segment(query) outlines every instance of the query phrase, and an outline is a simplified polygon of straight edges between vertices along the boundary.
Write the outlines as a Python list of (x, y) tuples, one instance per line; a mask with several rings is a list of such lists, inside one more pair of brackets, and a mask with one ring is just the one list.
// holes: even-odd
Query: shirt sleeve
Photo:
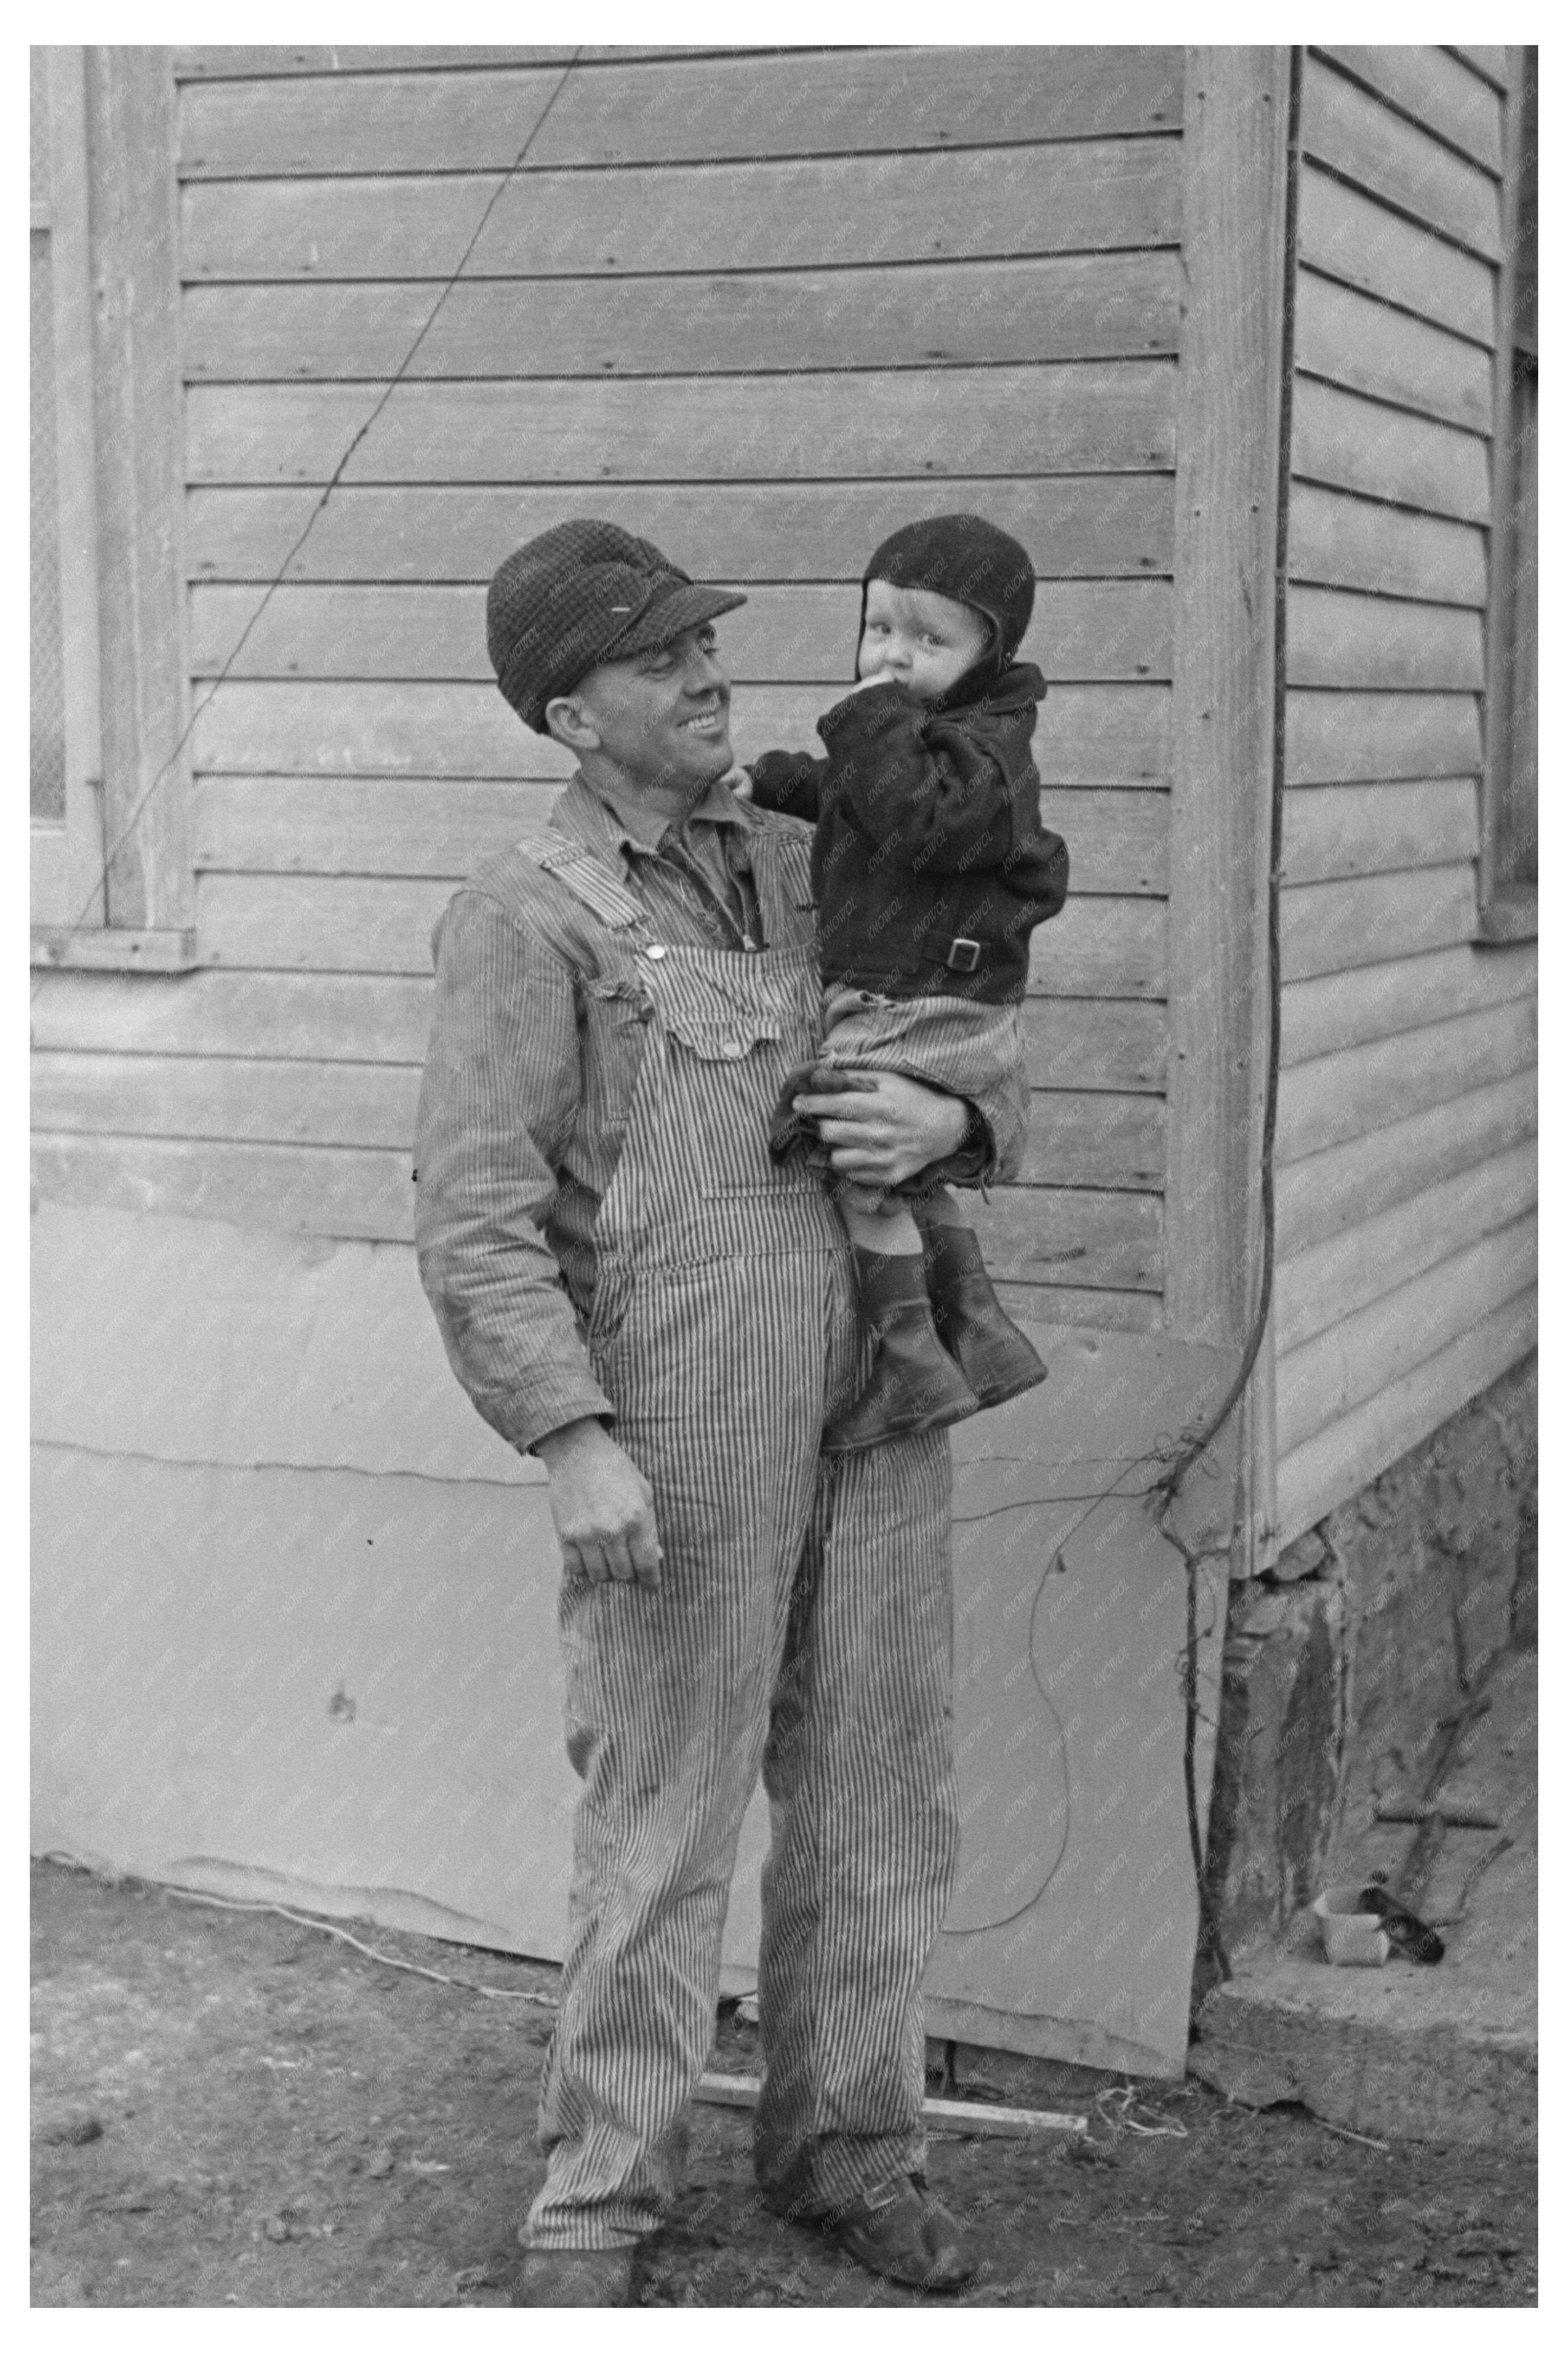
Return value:
[(438, 934), (435, 1014), (418, 1106), (416, 1147), (416, 1235), (420, 1275), (456, 1375), (483, 1419), (520, 1451), (568, 1422), (593, 1415), (613, 1419), (613, 1408), (595, 1377), (573, 1304), (542, 1230), (557, 1192), (556, 1170), (575, 1123), (583, 1081), (571, 969), (492, 898), (467, 890), (452, 901)]
[(1002, 762), (960, 729), (931, 717), (901, 684), (890, 681), (844, 699), (822, 717), (817, 729), (828, 749), (826, 791), (870, 839), (882, 842), (896, 836), (900, 855), (929, 873), (971, 872), (1003, 863), (1014, 847), (1016, 818), (1007, 776)]

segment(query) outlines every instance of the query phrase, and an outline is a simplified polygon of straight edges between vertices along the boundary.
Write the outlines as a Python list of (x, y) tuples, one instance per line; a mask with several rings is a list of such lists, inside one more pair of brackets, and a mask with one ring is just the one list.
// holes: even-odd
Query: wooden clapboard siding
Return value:
[[(115, 974), (74, 974), (43, 990), (32, 1010), (35, 1046), (47, 1051), (420, 1064), (426, 1049), (434, 994), (428, 976), (207, 969), (180, 976), (140, 976), (131, 986)], [(1166, 1055), (1163, 1006), (1151, 1002), (1035, 997), (1023, 1008), (1028, 1073), (1034, 1088), (1159, 1095), (1163, 1088)]]
[(985, 145), (1170, 130), (1181, 120), (1181, 52), (1147, 47), (1005, 50), (958, 47), (928, 50), (753, 53), (736, 57), (599, 65), (589, 73), (521, 68), (190, 84), (181, 91), (181, 171), (185, 179), (509, 169), (549, 108), (528, 154), (530, 168), (703, 161)]
[[(55, 1195), (405, 1243), (411, 1231), (406, 1144), (432, 1002), (430, 930), (460, 878), (545, 812), (571, 763), (518, 724), (495, 691), (484, 647), (484, 585), (510, 547), (574, 513), (606, 512), (750, 600), (721, 629), (742, 756), (781, 744), (816, 749), (816, 721), (850, 675), (866, 555), (900, 522), (949, 507), (979, 509), (1021, 537), (1037, 565), (1036, 617), (1025, 649), (1049, 681), (1036, 736), (1045, 816), (1070, 842), (1073, 897), (1035, 942), (1024, 1029), (1036, 1115), (1022, 1178), (984, 1210), (994, 1268), (1013, 1312), (1142, 1332), (1160, 1326), (1170, 1046), (1166, 1014), (1176, 394), (1182, 307), (1183, 54), (1154, 48), (585, 49), (517, 50), (205, 48), (177, 56), (185, 501), (198, 967), (175, 987), (100, 973), (57, 976), (35, 1010), (40, 1183)], [(524, 167), (490, 202), (549, 101)]]
[(1282, 1062), (1287, 1066), (1422, 1025), (1535, 995), (1537, 981), (1537, 950), (1532, 941), (1479, 954), (1465, 944), (1294, 983), (1284, 993), (1282, 1011)]
[(1335, 1326), (1279, 1356), (1275, 1376), (1278, 1442), (1283, 1455), (1408, 1371), (1499, 1306), (1534, 1284), (1536, 1265), (1536, 1219), (1529, 1214), (1493, 1232), (1470, 1240), (1437, 1265), (1345, 1318)]
[(1490, 520), (1488, 445), (1482, 437), (1395, 408), (1312, 378), (1298, 380), (1294, 403), (1293, 469), (1301, 479), (1375, 497), (1418, 511), (1482, 523)]
[(1299, 481), (1291, 489), (1289, 569), (1291, 580), (1484, 610), (1486, 598), (1486, 533), (1480, 527), (1404, 512), (1366, 498)]
[[(198, 924), (204, 956), (227, 968), (422, 974), (430, 970), (430, 931), (451, 893), (450, 880), (212, 873), (199, 876)], [(1165, 988), (1164, 902), (1081, 895), (1034, 936), (1029, 986), (1039, 995), (1160, 998)]]
[[(517, 542), (583, 512), (583, 489), (529, 486), (341, 487), (315, 522), (319, 493), (306, 489), (195, 489), (187, 495), (185, 552), (191, 578), (268, 583), (285, 568), (289, 580), (484, 584)], [(869, 551), (909, 516), (910, 491), (903, 482), (847, 481), (836, 484), (659, 485), (616, 486), (613, 505), (625, 527), (662, 545), (678, 541), (693, 576), (751, 581), (858, 581)], [(983, 509), (1034, 551), (1042, 578), (1108, 578), (1171, 573), (1173, 522), (1170, 481), (1162, 476), (944, 479), (941, 496), (960, 509)]]
[(1275, 1294), (1276, 1534), (1283, 1542), (1365, 1482), (1504, 1367), (1531, 1340), (1536, 1032), (1533, 951), (1500, 955), (1475, 945), (1485, 651), (1503, 108), (1501, 91), (1461, 57), (1434, 48), (1334, 48), (1308, 58), (1304, 81), (1287, 627), (1288, 666), (1280, 1077), (1277, 1134), (1278, 1264)]
[[(278, 589), (263, 606), (258, 589), (234, 586), (197, 587), (192, 596), (193, 674), (260, 678), (494, 680), (487, 649), (482, 587), (435, 586), (290, 586)], [(1048, 681), (1169, 679), (1171, 665), (1171, 591), (1164, 581), (1040, 583), (1022, 657), (1037, 662)], [(861, 594), (858, 584), (755, 587), (745, 605), (719, 623), (721, 657), (732, 680), (748, 682), (850, 678), (858, 632)]]
[(1396, 113), (1497, 176), (1502, 168), (1502, 121), (1496, 96), (1460, 62), (1438, 47), (1422, 46), (1346, 47), (1323, 45), (1316, 51), (1340, 72), (1386, 102)]
[(789, 220), (791, 266), (803, 269), (1062, 253), (1096, 254), (1175, 246), (1180, 235), (1180, 138), (1144, 137), (1048, 147), (1010, 147), (906, 154), (816, 156), (796, 162), (525, 173), (497, 195), (493, 174), (194, 184), (183, 191), (183, 267), (193, 283), (310, 280), (440, 280), (455, 270), (484, 219), (464, 272), (469, 279), (598, 278), (631, 273), (739, 271), (779, 263), (779, 221)]
[(1462, 250), (1309, 162), (1303, 164), (1300, 178), (1298, 250), (1301, 264), (1491, 348), (1495, 334), (1495, 300), (1492, 270), (1487, 262)]
[(1480, 768), (1479, 718), (1474, 693), (1391, 692), (1347, 690), (1331, 692), (1291, 689), (1287, 697), (1286, 773), (1288, 785), (1392, 780), (1451, 776), (1479, 776)]
[(457, 285), (435, 311), (431, 289), (422, 284), (206, 287), (186, 290), (183, 356), (186, 378), (194, 382), (375, 381), (393, 375), (417, 341), (407, 380), (688, 375), (700, 356), (706, 375), (758, 375), (1003, 361), (1110, 358), (1175, 351), (1180, 265), (1175, 252), (1138, 252), (969, 262), (956, 285), (949, 264), (627, 278), (608, 302), (599, 280), (482, 280)]
[(1491, 368), (1489, 350), (1304, 268), (1299, 276), (1296, 319), (1296, 364), (1305, 374), (1415, 412), (1484, 434), (1489, 430), (1491, 409)]
[(1468, 777), (1382, 784), (1299, 787), (1288, 794), (1285, 804), (1282, 878), (1291, 885), (1457, 862), (1477, 855), (1479, 814), (1476, 786)]
[(1488, 262), (1500, 258), (1501, 237), (1498, 176), (1440, 143), (1425, 125), (1413, 123), (1319, 58), (1310, 57), (1303, 75), (1301, 138), (1304, 153), (1363, 191)]
[(1474, 937), (1475, 923), (1474, 870), (1468, 862), (1389, 875), (1377, 874), (1285, 889), (1281, 893), (1281, 969), (1286, 982), (1363, 964), (1380, 963), (1395, 955), (1413, 955)]
[(1279, 1095), (1276, 1151), (1281, 1166), (1426, 1108), (1472, 1092), (1478, 1084), (1533, 1068), (1536, 1057), (1536, 1008), (1528, 998), (1427, 1025), (1292, 1066), (1282, 1072)]
[[(1001, 474), (1158, 471), (1171, 467), (1173, 363), (1158, 359), (860, 372), (852, 388), (833, 372), (784, 378), (765, 400), (749, 378), (689, 375), (664, 379), (667, 396), (655, 400), (645, 382), (400, 383), (378, 410), (374, 433), (354, 449), (342, 476), (349, 482), (508, 481), (526, 461), (531, 480), (594, 483), (602, 497), (618, 481), (815, 480), (883, 474), (892, 459), (906, 481), (973, 473), (982, 460)], [(377, 387), (326, 385), (192, 385), (186, 397), (188, 480), (195, 483), (326, 482), (383, 397)], [(1426, 461), (1441, 495), (1447, 444), (1434, 452), (1418, 448), (1411, 466)], [(1465, 438), (1388, 411), (1392, 422), (1410, 434)]]
[(1280, 1168), (1276, 1180), (1279, 1252), (1285, 1259), (1407, 1199), (1447, 1176), (1503, 1155), (1537, 1132), (1535, 1074), (1530, 1071), (1481, 1085), (1474, 1091)]
[(1287, 675), (1290, 685), (1307, 687), (1466, 689), (1479, 692), (1485, 683), (1482, 615), (1458, 607), (1434, 607), (1387, 596), (1369, 597), (1359, 592), (1299, 584), (1288, 602)]
[(1536, 1152), (1533, 1144), (1527, 1144), (1444, 1180), (1405, 1202), (1281, 1262), (1277, 1271), (1274, 1299), (1276, 1341), (1281, 1356), (1452, 1255), (1458, 1233), (1480, 1238), (1527, 1216), (1537, 1199)]
[[(553, 786), (400, 779), (365, 781), (279, 776), (265, 780), (209, 776), (197, 787), (194, 854), (198, 869), (241, 872), (439, 876), (459, 881), (489, 856), (546, 818), (556, 794)], [(1042, 820), (1069, 839), (1074, 889), (1094, 895), (1161, 894), (1164, 891), (1168, 818), (1163, 791), (1079, 789), (1043, 793)]]
[[(196, 766), (205, 773), (494, 776), (565, 780), (574, 765), (557, 744), (525, 732), (491, 683), (230, 681), (198, 708), (193, 740)], [(1138, 784), (1160, 780), (1167, 771), (1168, 694), (1163, 686), (1062, 684), (1042, 703), (1033, 747), (1042, 778), (1049, 784)], [(772, 747), (819, 748), (815, 720), (842, 691), (842, 677), (812, 686), (749, 689), (736, 694), (731, 735), (742, 760)], [(1426, 762), (1422, 773), (1442, 772)]]
[[(44, 1131), (408, 1149), (413, 1142), (419, 1066), (345, 1060), (340, 1045), (330, 1059), (134, 1055), (112, 1051), (35, 1052), (32, 1064), (34, 1123)], [(1152, 1191), (1159, 1187), (1164, 1162), (1163, 1105), (1157, 1097), (1058, 1091), (1041, 1092), (1020, 1182), (1026, 1185)]]
[(1537, 1338), (1536, 1295), (1529, 1287), (1498, 1306), (1417, 1366), (1281, 1458), (1277, 1473), (1276, 1518), (1279, 1541), (1287, 1543), (1397, 1460), (1534, 1348)]
[[(336, 1238), (408, 1242), (413, 1233), (412, 1162), (406, 1151), (322, 1145), (77, 1134), (39, 1129), (34, 1136), (35, 1175), (50, 1199), (220, 1219), (241, 1225), (280, 1227)], [(1040, 1315), (1060, 1321), (1069, 1294), (1099, 1289), (1158, 1295), (1160, 1203), (1152, 1195), (1020, 1187), (1007, 1188), (975, 1208), (990, 1264), (1000, 1281), (1037, 1292)]]

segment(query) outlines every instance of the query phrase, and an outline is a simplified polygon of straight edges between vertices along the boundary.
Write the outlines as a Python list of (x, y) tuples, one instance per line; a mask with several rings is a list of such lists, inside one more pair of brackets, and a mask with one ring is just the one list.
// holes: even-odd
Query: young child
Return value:
[[(772, 1124), (775, 1155), (805, 1149), (828, 1166), (814, 1122), (795, 1113), (793, 1097), (855, 1087), (857, 1072), (889, 1069), (963, 1096), (1023, 1059), (1022, 1018), (1031, 930), (1061, 909), (1067, 892), (1068, 849), (1039, 823), (1039, 779), (1028, 746), (1045, 683), (1037, 669), (1014, 659), (1034, 606), (1033, 564), (1018, 542), (978, 516), (952, 513), (903, 528), (879, 546), (865, 571), (856, 686), (818, 721), (826, 757), (769, 752), (750, 772), (755, 805), (816, 821), (813, 873), (825, 995), (825, 1040), (817, 1061), (788, 1081)], [(847, 1451), (955, 1421), (1038, 1383), (1046, 1368), (995, 1299), (976, 1240), (944, 1187), (921, 1179), (889, 1192), (840, 1182), (837, 1201), (852, 1242), (862, 1305), (876, 1345), (867, 1388), (823, 1440), (826, 1451)]]

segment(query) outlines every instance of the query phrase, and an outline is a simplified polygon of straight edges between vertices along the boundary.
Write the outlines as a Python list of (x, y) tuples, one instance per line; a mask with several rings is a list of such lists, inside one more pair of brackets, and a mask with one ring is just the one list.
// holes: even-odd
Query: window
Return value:
[(37, 925), (103, 924), (102, 824), (98, 703), (98, 637), (91, 333), (88, 271), (84, 85), (80, 48), (33, 47), (30, 53), (30, 792), (33, 921)]
[(1491, 575), (1488, 626), (1486, 756), (1480, 883), (1481, 935), (1503, 940), (1533, 935), (1537, 924), (1537, 437), (1538, 393), (1537, 264), (1537, 48), (1511, 50), (1504, 200), (1504, 262), (1500, 275)]
[(31, 826), (34, 964), (180, 970), (195, 962), (186, 733), (189, 701), (181, 540), (184, 456), (172, 51), (160, 47), (44, 47), (31, 50)]

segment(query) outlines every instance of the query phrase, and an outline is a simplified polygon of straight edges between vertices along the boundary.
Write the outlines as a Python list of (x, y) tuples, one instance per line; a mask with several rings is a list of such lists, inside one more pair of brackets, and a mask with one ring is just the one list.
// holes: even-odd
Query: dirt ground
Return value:
[[(531, 2128), (556, 1976), (552, 1969), (356, 1924), (354, 1932), (382, 1953), (534, 1999), (496, 1999), (400, 1971), (276, 1913), (212, 1909), (162, 1889), (46, 1863), (34, 1865), (33, 2302), (41, 2306), (504, 2306), (519, 2257), (512, 2232), (542, 2173)], [(973, 2230), (983, 2269), (961, 2302), (989, 2306), (1523, 2306), (1535, 2301), (1535, 2164), (1519, 2155), (1360, 2145), (1293, 2108), (1248, 2113), (1193, 2083), (1162, 2085), (1000, 2058), (963, 2047), (956, 2056), (961, 2095), (1019, 2097), (1089, 2115), (1089, 2141), (933, 2140), (931, 2185)], [(747, 2116), (704, 2104), (695, 2110), (688, 2186), (677, 2220), (646, 2252), (644, 2305), (724, 2307), (914, 2305), (922, 2299), (872, 2278), (811, 2233), (766, 2214), (751, 2195)], [(725, 2011), (713, 2063), (736, 2073), (757, 2070), (756, 2034)]]

